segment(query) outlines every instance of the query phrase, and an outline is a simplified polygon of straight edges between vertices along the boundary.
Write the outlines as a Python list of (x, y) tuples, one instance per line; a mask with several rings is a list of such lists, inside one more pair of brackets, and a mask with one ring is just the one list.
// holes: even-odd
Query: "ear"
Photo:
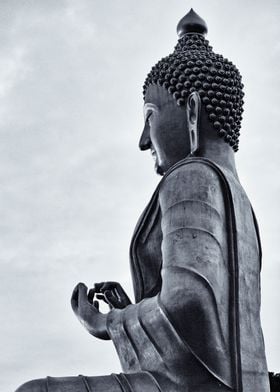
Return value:
[(188, 96), (187, 103), (186, 111), (187, 117), (187, 122), (188, 132), (190, 140), (190, 156), (192, 156), (196, 154), (199, 148), (199, 138), (200, 118), (201, 106), (201, 102), (199, 94), (195, 91)]

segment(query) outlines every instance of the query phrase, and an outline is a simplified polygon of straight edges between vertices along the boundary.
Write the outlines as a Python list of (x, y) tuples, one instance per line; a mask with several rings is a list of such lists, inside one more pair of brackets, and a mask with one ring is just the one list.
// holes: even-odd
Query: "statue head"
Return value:
[(150, 149), (156, 161), (156, 169), (159, 174), (163, 174), (176, 162), (190, 155), (199, 155), (205, 141), (211, 140), (215, 143), (224, 146), (224, 150), (238, 151), (239, 139), (243, 108), (243, 86), (240, 73), (233, 63), (222, 56), (214, 53), (205, 36), (207, 29), (206, 23), (192, 10), (179, 22), (177, 29), (179, 40), (172, 54), (163, 58), (153, 67), (146, 79), (144, 86), (144, 103), (145, 126), (139, 145), (142, 150)]

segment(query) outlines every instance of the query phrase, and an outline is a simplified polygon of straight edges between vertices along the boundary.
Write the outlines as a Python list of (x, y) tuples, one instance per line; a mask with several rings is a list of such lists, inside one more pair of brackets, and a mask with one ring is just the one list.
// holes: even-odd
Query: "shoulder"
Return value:
[(185, 161), (173, 169), (162, 181), (159, 191), (159, 199), (161, 207), (164, 210), (168, 208), (172, 205), (186, 199), (199, 201), (207, 203), (217, 207), (224, 204), (223, 201), (223, 188), (222, 175), (216, 165), (206, 160), (201, 160), (191, 159)]
[(185, 180), (191, 181), (197, 183), (208, 183), (218, 181), (219, 183), (221, 177), (220, 170), (214, 162), (204, 159), (190, 158), (192, 159), (187, 159), (175, 165), (174, 169), (170, 171), (163, 180), (162, 187), (163, 187), (172, 182), (180, 180), (184, 181)]

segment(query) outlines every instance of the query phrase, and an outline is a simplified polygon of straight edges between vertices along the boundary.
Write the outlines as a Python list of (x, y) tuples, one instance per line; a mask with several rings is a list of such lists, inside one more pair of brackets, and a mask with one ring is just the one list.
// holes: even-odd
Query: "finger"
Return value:
[(118, 283), (115, 288), (115, 289), (120, 297), (122, 298), (123, 297), (127, 297), (127, 295), (122, 286)]
[(108, 305), (109, 305), (109, 306), (111, 310), (113, 306), (110, 304), (103, 294), (98, 294), (97, 293), (96, 298), (103, 301)]
[(106, 299), (103, 294), (97, 294), (96, 297), (98, 300), (101, 300), (107, 303)]
[(120, 302), (121, 302), (126, 306), (132, 303), (126, 293), (122, 287), (120, 283), (112, 281), (108, 281), (107, 283), (106, 281), (100, 289), (100, 291), (104, 293), (107, 290), (109, 290), (113, 292), (119, 301)]
[(127, 305), (131, 304), (131, 302), (129, 298), (126, 293), (122, 287), (118, 282), (115, 288), (114, 289), (114, 293), (115, 291), (116, 295), (120, 302), (127, 306)]
[(88, 296), (88, 300), (92, 305), (95, 294), (95, 291), (92, 287), (92, 289), (90, 289), (87, 296)]
[(78, 305), (79, 307), (83, 305), (88, 302), (88, 298), (87, 293), (88, 289), (86, 285), (83, 283), (79, 283), (78, 286)]
[(115, 308), (119, 308), (119, 302), (117, 298), (115, 296), (111, 291), (108, 290), (104, 292), (104, 296), (109, 304), (113, 307)]
[(98, 311), (99, 309), (99, 302), (95, 300), (94, 302), (93, 300), (93, 305)]
[(109, 281), (105, 282), (103, 282), (103, 284), (100, 289), (103, 293), (107, 290), (113, 290), (118, 284), (117, 282)]
[(116, 287), (112, 290), (112, 291), (115, 296), (118, 300), (119, 302), (121, 299), (121, 297)]
[(100, 293), (101, 291), (100, 290), (101, 288), (104, 284), (104, 282), (99, 282), (101, 283), (95, 283), (94, 285), (94, 289), (96, 293)]
[(71, 298), (71, 303), (72, 309), (75, 311), (76, 310), (78, 306), (78, 302), (79, 288), (78, 289), (79, 285), (80, 284), (76, 285), (73, 291)]

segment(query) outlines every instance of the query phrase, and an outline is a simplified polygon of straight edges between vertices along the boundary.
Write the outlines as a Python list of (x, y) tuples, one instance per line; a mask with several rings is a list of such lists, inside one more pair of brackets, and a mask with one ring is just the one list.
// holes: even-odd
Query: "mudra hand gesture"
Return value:
[(98, 300), (102, 300), (108, 304), (110, 308), (117, 308), (121, 309), (132, 303), (120, 284), (116, 282), (103, 282), (101, 283), (96, 283), (92, 289), (88, 290), (87, 286), (83, 283), (79, 283), (74, 289), (71, 299), (71, 305), (74, 312), (78, 319), (91, 335), (104, 340), (109, 340), (110, 338), (107, 331), (107, 314), (101, 313), (99, 310), (99, 304)]

